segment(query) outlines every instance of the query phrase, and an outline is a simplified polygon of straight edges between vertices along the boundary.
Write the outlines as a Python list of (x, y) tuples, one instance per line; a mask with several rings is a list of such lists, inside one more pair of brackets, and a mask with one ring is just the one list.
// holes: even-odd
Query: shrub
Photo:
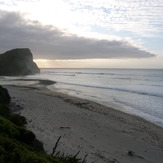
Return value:
[(31, 145), (37, 152), (45, 153), (44, 150), (43, 145), (39, 140), (35, 139), (34, 139)]
[(19, 129), (20, 135), (19, 140), (27, 144), (31, 145), (35, 138), (35, 137), (34, 133), (21, 127), (19, 127)]
[(9, 104), (10, 102), (10, 97), (8, 92), (7, 89), (6, 89), (1, 86), (0, 87), (0, 103), (2, 103)]
[(28, 149), (26, 146), (12, 139), (8, 138), (7, 138), (0, 136), (0, 161), (3, 162), (8, 163), (6, 162), (15, 163), (19, 162), (22, 163), (31, 163), (29, 162), (36, 163), (50, 163), (50, 161), (44, 156), (46, 155), (40, 154), (38, 153)]
[(8, 137), (14, 138), (18, 138), (20, 136), (20, 132), (18, 130), (16, 125), (15, 125), (11, 122), (4, 118), (0, 116), (0, 135), (4, 135)]
[(25, 126), (23, 125), (27, 124), (27, 122), (25, 118), (26, 117), (24, 117), (20, 115), (16, 114), (15, 115), (11, 115), (8, 119), (12, 122), (18, 126)]
[(8, 106), (5, 105), (7, 104), (1, 103), (0, 104), (0, 116), (7, 117), (9, 117), (10, 113), (10, 110)]

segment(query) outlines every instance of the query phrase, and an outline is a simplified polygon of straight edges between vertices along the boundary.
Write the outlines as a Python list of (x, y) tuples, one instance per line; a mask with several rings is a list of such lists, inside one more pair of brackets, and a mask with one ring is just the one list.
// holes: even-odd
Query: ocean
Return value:
[(139, 116), (160, 126), (163, 127), (163, 69), (153, 69), (41, 69), (41, 74), (31, 75), (23, 78), (42, 79), (54, 80), (56, 84), (48, 86), (49, 90), (61, 92), (69, 95), (81, 98), (90, 100), (108, 106), (113, 106), (115, 108), (127, 113)]

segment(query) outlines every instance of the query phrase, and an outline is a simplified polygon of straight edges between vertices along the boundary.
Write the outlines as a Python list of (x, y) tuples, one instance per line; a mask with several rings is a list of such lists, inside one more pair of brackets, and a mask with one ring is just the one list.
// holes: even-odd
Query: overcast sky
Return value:
[(119, 68), (163, 68), (163, 45), (163, 4), (162, 0), (124, 0), (63, 0), (0, 0), (0, 53), (1, 53), (14, 48), (30, 48), (34, 56), (35, 60), (40, 67), (86, 67)]

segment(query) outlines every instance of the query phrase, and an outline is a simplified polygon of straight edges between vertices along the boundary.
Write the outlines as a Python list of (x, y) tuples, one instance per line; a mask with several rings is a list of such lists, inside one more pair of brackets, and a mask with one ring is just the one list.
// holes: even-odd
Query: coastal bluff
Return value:
[(2, 54), (0, 54), (0, 76), (15, 76), (28, 75), (32, 75), (38, 73), (40, 73), (40, 70), (36, 64), (33, 60), (33, 56), (30, 50), (31, 49), (25, 48), (16, 48), (18, 49), (13, 49)]

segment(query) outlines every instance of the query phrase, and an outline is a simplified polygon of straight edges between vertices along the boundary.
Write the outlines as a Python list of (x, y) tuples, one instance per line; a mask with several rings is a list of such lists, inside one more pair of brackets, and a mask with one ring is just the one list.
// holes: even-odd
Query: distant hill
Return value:
[(34, 61), (33, 63), (33, 56), (30, 50), (31, 49), (25, 48), (21, 48), (17, 49), (14, 49), (6, 52), (0, 55), (0, 76), (15, 76), (28, 75), (37, 74), (35, 73), (40, 73), (40, 69), (38, 67)]

